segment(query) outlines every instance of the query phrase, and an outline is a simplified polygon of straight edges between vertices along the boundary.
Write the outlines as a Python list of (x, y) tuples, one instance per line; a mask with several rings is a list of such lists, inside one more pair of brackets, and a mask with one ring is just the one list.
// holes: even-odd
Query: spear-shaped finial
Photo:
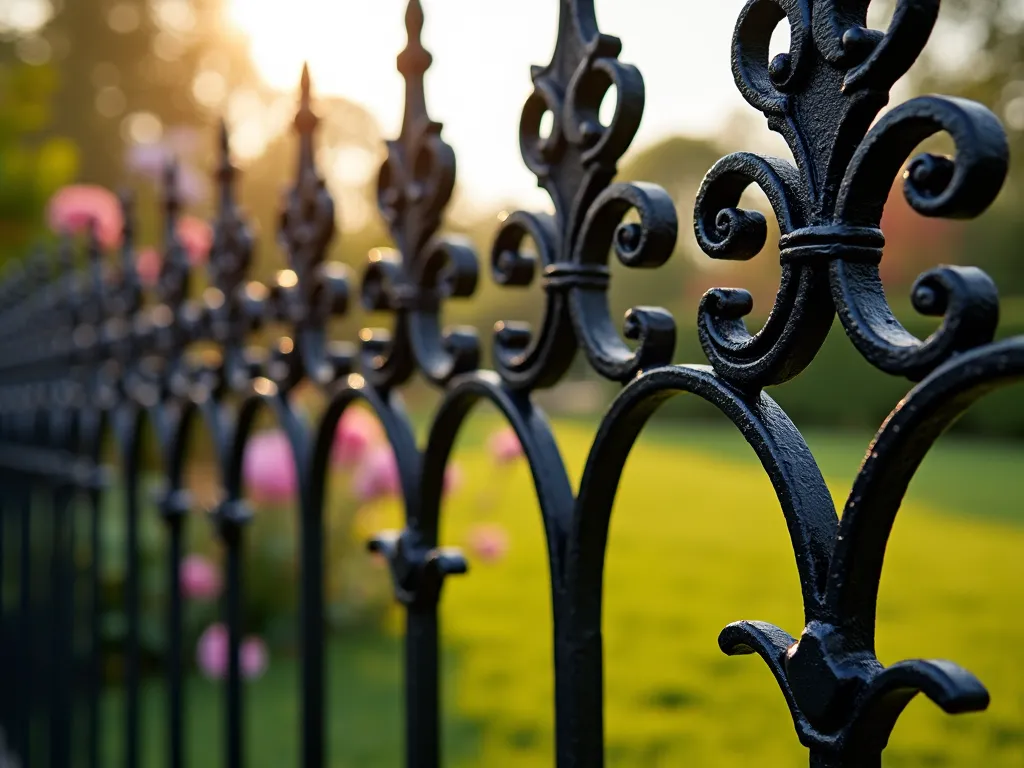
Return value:
[(119, 203), (122, 215), (122, 245), (121, 249), (122, 263), (122, 282), (127, 283), (133, 279), (136, 273), (135, 254), (135, 231), (136, 227), (135, 210), (135, 196), (129, 189), (122, 189), (119, 193)]
[(424, 13), (420, 0), (410, 0), (405, 16), (408, 38), (407, 46), (398, 56), (397, 65), (406, 82), (405, 112), (402, 132), (404, 136), (417, 129), (420, 123), (429, 121), (425, 97), (424, 75), (432, 63), (432, 56), (422, 45), (422, 33), (424, 25)]
[(178, 165), (176, 158), (168, 158), (164, 165), (163, 176), (163, 183), (165, 222), (169, 242), (173, 237), (177, 219), (181, 206), (181, 201), (179, 192)]
[(300, 83), (300, 98), (299, 109), (295, 118), (294, 125), (300, 141), (299, 166), (299, 182), (309, 173), (315, 174), (313, 143), (313, 136), (320, 120), (312, 109), (311, 102), (311, 79), (308, 63), (304, 63)]
[(424, 23), (424, 14), (420, 0), (411, 0), (408, 4), (405, 19), (407, 29), (410, 40), (419, 41), (421, 37)]
[(237, 171), (231, 160), (229, 131), (225, 120), (221, 119), (219, 126), (219, 148), (220, 160), (216, 176), (220, 193), (220, 203), (222, 212), (233, 208), (234, 200), (234, 183)]

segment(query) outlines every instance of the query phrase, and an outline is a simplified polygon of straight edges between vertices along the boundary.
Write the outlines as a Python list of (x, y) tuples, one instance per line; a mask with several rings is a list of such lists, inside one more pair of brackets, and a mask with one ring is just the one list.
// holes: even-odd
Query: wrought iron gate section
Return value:
[[(441, 765), (438, 606), (445, 577), (467, 572), (465, 557), (439, 544), (443, 478), (454, 442), (476, 403), (492, 403), (517, 433), (529, 463), (544, 526), (552, 590), (557, 766), (603, 766), (603, 566), (615, 493), (631, 447), (659, 406), (676, 394), (692, 394), (716, 406), (745, 437), (773, 484), (795, 554), (806, 622), (798, 638), (771, 624), (740, 621), (722, 630), (718, 644), (729, 655), (758, 654), (776, 677), (812, 766), (876, 767), (903, 707), (921, 692), (950, 714), (986, 708), (989, 694), (975, 676), (948, 661), (911, 660), (883, 668), (874, 650), (875, 608), (887, 539), (908, 483), (934, 441), (976, 399), (1024, 376), (1024, 338), (995, 342), (999, 300), (992, 280), (974, 267), (941, 266), (922, 274), (912, 290), (915, 309), (943, 319), (933, 336), (917, 340), (897, 322), (887, 302), (878, 269), (885, 243), (879, 224), (892, 181), (906, 165), (904, 191), (911, 208), (926, 216), (970, 218), (986, 210), (1008, 173), (1008, 145), (998, 118), (980, 104), (938, 96), (917, 97), (884, 113), (891, 88), (920, 55), (938, 15), (939, 0), (899, 0), (887, 31), (866, 28), (867, 0), (748, 0), (733, 37), (732, 68), (740, 93), (788, 143), (795, 162), (741, 151), (711, 167), (695, 201), (696, 240), (710, 258), (749, 260), (766, 246), (768, 226), (762, 213), (738, 208), (743, 191), (754, 184), (765, 193), (781, 228), (781, 278), (774, 308), (760, 332), (748, 332), (749, 292), (714, 288), (701, 300), (697, 329), (710, 365), (673, 365), (677, 324), (665, 309), (639, 306), (626, 313), (622, 339), (609, 311), (610, 253), (628, 268), (658, 268), (673, 254), (678, 233), (675, 205), (656, 185), (615, 183), (617, 164), (639, 127), (646, 94), (639, 70), (619, 61), (621, 42), (598, 29), (593, 0), (561, 0), (557, 43), (550, 64), (532, 69), (534, 90), (524, 106), (519, 131), (523, 159), (553, 202), (554, 214), (512, 213), (492, 243), (491, 272), (498, 285), (525, 288), (539, 281), (546, 309), (538, 329), (509, 319), (495, 328), (493, 370), (482, 369), (475, 329), (442, 327), (444, 302), (474, 294), (479, 260), (466, 241), (438, 234), (456, 179), (455, 155), (427, 110), (423, 79), (433, 59), (421, 42), (425, 14), (419, 0), (409, 0), (406, 17), (409, 40), (397, 63), (406, 84), (404, 123), (379, 174), (378, 204), (396, 248), (372, 252), (358, 291), (365, 309), (390, 313), (391, 329), (363, 329), (358, 347), (331, 339), (329, 321), (347, 313), (351, 282), (344, 267), (324, 262), (335, 228), (335, 205), (316, 167), (311, 79), (304, 69), (295, 126), (299, 147), (294, 185), (284, 198), (278, 236), (287, 266), (269, 286), (249, 280), (254, 239), (237, 204), (227, 125), (219, 127), (218, 206), (208, 264), (210, 287), (199, 300), (190, 297), (190, 264), (176, 233), (180, 205), (174, 164), (165, 173), (163, 268), (153, 296), (145, 298), (136, 269), (133, 202), (125, 196), (120, 268), (111, 272), (95, 236), (87, 244), (88, 265), (75, 271), (71, 243), (62, 245), (56, 266), (42, 253), (0, 284), (0, 470), (6, 488), (0, 542), (18, 533), (17, 549), (28, 554), (35, 525), (52, 534), (51, 605), (36, 616), (30, 562), (18, 559), (17, 605), (2, 607), (0, 653), (13, 677), (0, 714), (13, 753), (32, 760), (31, 717), (46, 713), (52, 766), (71, 765), (72, 683), (80, 679), (87, 698), (88, 765), (105, 765), (99, 744), (101, 675), (99, 566), (94, 557), (89, 571), (91, 645), (84, 668), (77, 671), (71, 645), (72, 542), (68, 514), (76, 495), (87, 503), (91, 552), (99, 549), (101, 496), (112, 480), (99, 464), (109, 435), (117, 446), (126, 509), (125, 763), (140, 766), (139, 541), (141, 442), (146, 424), (157, 434), (166, 483), (159, 500), (169, 552), (166, 673), (168, 750), (172, 768), (185, 765), (181, 590), (177, 576), (186, 521), (195, 505), (184, 487), (189, 436), (201, 424), (213, 445), (223, 498), (211, 515), (226, 552), (224, 616), (229, 640), (223, 763), (243, 767), (244, 696), (239, 661), (245, 532), (253, 513), (245, 502), (241, 462), (259, 413), (270, 411), (289, 438), (299, 481), (302, 766), (324, 766), (323, 508), (332, 437), (345, 410), (360, 401), (376, 413), (396, 454), (406, 515), (404, 530), (377, 535), (369, 545), (389, 560), (397, 600), (405, 607), (405, 764), (417, 768)], [(836, 317), (869, 365), (917, 383), (882, 425), (858, 473), (841, 519), (801, 433), (764, 390), (795, 377), (814, 360)], [(598, 375), (624, 385), (598, 428), (578, 489), (569, 480), (555, 436), (532, 393), (559, 384), (579, 350)], [(398, 391), (418, 372), (443, 395), (423, 446), (418, 445)], [(329, 404), (315, 424), (308, 424), (291, 396), (303, 381), (322, 390)], [(936, 132), (951, 136), (957, 155), (909, 154)], [(252, 334), (272, 322), (288, 331), (269, 351), (251, 349)], [(791, 27), (791, 48), (769, 60), (770, 37), (779, 22)], [(602, 103), (614, 91), (615, 110), (602, 122)], [(46, 665), (36, 645), (51, 644)]]

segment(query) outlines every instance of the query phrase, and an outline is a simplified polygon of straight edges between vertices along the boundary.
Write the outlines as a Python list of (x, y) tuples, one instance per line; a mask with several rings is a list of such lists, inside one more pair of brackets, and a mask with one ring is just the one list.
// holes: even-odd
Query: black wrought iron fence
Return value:
[[(432, 57), (419, 43), (424, 11), (411, 0), (406, 18), (410, 42), (397, 61), (407, 85), (404, 124), (380, 173), (378, 205), (397, 247), (372, 258), (357, 290), (364, 308), (392, 314), (390, 331), (365, 330), (357, 347), (331, 339), (329, 321), (347, 312), (351, 281), (324, 257), (335, 227), (334, 203), (313, 161), (316, 126), (307, 71), (295, 124), (300, 159), (278, 228), (287, 267), (270, 286), (248, 280), (253, 239), (237, 204), (227, 127), (220, 132), (219, 202), (209, 266), (212, 289), (197, 301), (189, 291), (189, 264), (174, 226), (180, 211), (173, 164), (167, 168), (163, 268), (153, 297), (139, 286), (131, 199), (123, 199), (125, 227), (118, 266), (92, 241), (86, 271), (70, 268), (71, 251), (35, 258), (0, 286), (0, 458), (4, 595), (0, 625), (2, 723), (9, 763), (110, 766), (100, 747), (100, 583), (96, 556), (84, 580), (76, 570), (71, 511), (87, 504), (88, 551), (99, 552), (101, 501), (111, 478), (101, 466), (103, 440), (114, 439), (126, 506), (125, 764), (140, 765), (140, 587), (139, 556), (141, 431), (148, 422), (158, 434), (165, 487), (160, 503), (168, 553), (165, 669), (170, 766), (184, 766), (181, 560), (184, 522), (192, 506), (183, 481), (190, 431), (201, 421), (211, 438), (222, 498), (214, 514), (226, 557), (224, 615), (229, 640), (223, 763), (233, 767), (251, 764), (242, 749), (243, 693), (239, 655), (246, 527), (252, 516), (243, 494), (242, 458), (258, 417), (269, 410), (289, 437), (299, 479), (301, 765), (325, 765), (324, 488), (334, 430), (345, 409), (361, 401), (378, 415), (397, 458), (406, 517), (403, 531), (377, 536), (369, 546), (386, 557), (405, 613), (406, 765), (439, 766), (439, 603), (444, 579), (468, 570), (464, 556), (437, 545), (444, 472), (461, 425), (478, 402), (493, 403), (516, 432), (527, 457), (542, 514), (551, 574), (557, 766), (598, 766), (604, 763), (603, 715), (602, 582), (610, 516), (624, 462), (648, 420), (667, 399), (683, 392), (708, 401), (727, 416), (754, 450), (776, 491), (799, 570), (806, 625), (797, 638), (773, 625), (741, 621), (722, 629), (718, 643), (727, 655), (761, 655), (781, 688), (812, 766), (876, 766), (903, 708), (920, 692), (950, 714), (985, 709), (989, 694), (974, 676), (949, 661), (914, 660), (883, 667), (873, 650), (876, 603), (887, 539), (908, 483), (933, 442), (973, 401), (1024, 376), (1024, 338), (993, 343), (1000, 309), (995, 284), (978, 268), (942, 265), (921, 275), (912, 292), (917, 311), (943, 319), (935, 334), (921, 341), (904, 330), (888, 306), (878, 268), (885, 244), (879, 222), (891, 183), (921, 140), (940, 132), (953, 138), (956, 157), (921, 154), (906, 164), (904, 190), (911, 207), (925, 216), (973, 218), (992, 203), (1007, 174), (1008, 146), (998, 119), (980, 104), (937, 96), (915, 98), (884, 113), (891, 87), (921, 53), (938, 15), (939, 0), (900, 0), (886, 33), (866, 28), (866, 0), (750, 0), (742, 11), (733, 40), (733, 73), (744, 97), (788, 143), (796, 162), (738, 152), (711, 167), (696, 199), (694, 225), (699, 244), (711, 258), (749, 260), (764, 247), (768, 230), (762, 214), (738, 207), (743, 190), (754, 184), (765, 193), (781, 228), (781, 282), (770, 318), (755, 335), (745, 328), (752, 297), (742, 289), (711, 289), (701, 302), (697, 328), (710, 365), (674, 365), (676, 323), (666, 310), (639, 306), (626, 313), (623, 340), (607, 304), (610, 252), (628, 268), (658, 268), (677, 244), (677, 215), (667, 193), (652, 185), (614, 183), (617, 162), (635, 135), (645, 103), (641, 73), (618, 60), (620, 40), (599, 32), (592, 0), (564, 0), (552, 63), (536, 69), (520, 127), (522, 156), (554, 203), (555, 215), (513, 212), (497, 232), (490, 260), (492, 278), (503, 287), (540, 286), (544, 317), (535, 329), (511, 320), (497, 326), (490, 370), (483, 368), (475, 331), (441, 326), (446, 301), (471, 297), (478, 282), (478, 257), (466, 243), (437, 233), (455, 182), (455, 156), (426, 110), (423, 79)], [(766, 392), (811, 365), (836, 316), (868, 364), (916, 383), (871, 443), (840, 518), (802, 435)], [(535, 392), (558, 384), (579, 352), (599, 375), (624, 387), (602, 418), (579, 488), (573, 488)], [(417, 373), (444, 394), (424, 445), (417, 445), (399, 392)], [(330, 404), (311, 427), (298, 411), (291, 395), (302, 381), (320, 387)], [(252, 334), (271, 321), (292, 330), (269, 350), (250, 349)], [(791, 50), (768, 60), (771, 32), (788, 20)], [(602, 123), (599, 108), (611, 88), (617, 93), (614, 116)], [(92, 606), (83, 617), (72, 596), (84, 587)], [(190, 354), (199, 342), (219, 350), (215, 358)]]

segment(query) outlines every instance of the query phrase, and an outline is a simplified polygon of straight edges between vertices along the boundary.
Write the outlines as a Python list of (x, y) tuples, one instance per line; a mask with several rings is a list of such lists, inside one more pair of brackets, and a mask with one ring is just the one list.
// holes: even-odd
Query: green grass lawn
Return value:
[[(609, 766), (658, 766), (807, 765), (780, 692), (764, 664), (754, 657), (727, 658), (717, 649), (717, 634), (726, 624), (739, 619), (769, 620), (798, 635), (802, 616), (797, 576), (785, 525), (769, 482), (739, 436), (726, 430), (655, 424), (634, 452), (623, 480), (612, 525), (605, 587), (606, 733)], [(878, 650), (883, 663), (918, 657), (952, 658), (972, 670), (990, 687), (993, 703), (988, 713), (951, 718), (924, 700), (911, 704), (887, 751), (885, 766), (1024, 766), (1024, 667), (1018, 650), (1024, 642), (1024, 517), (1017, 508), (1024, 489), (1024, 446), (944, 440), (923, 468), (898, 519), (886, 564), (879, 610)], [(495, 767), (552, 765), (551, 623), (548, 578), (539, 514), (525, 465), (497, 470), (479, 446), (494, 421), (482, 416), (468, 432), (458, 455), (466, 482), (447, 504), (444, 533), (447, 544), (464, 545), (468, 528), (480, 520), (502, 522), (512, 539), (508, 556), (494, 565), (473, 563), (470, 575), (449, 581), (443, 600), (446, 765)], [(398, 766), (401, 752), (399, 639), (354, 637), (333, 640), (330, 656), (330, 766)], [(247, 739), (251, 766), (296, 765), (297, 689), (295, 662), (276, 658), (268, 675), (248, 688)], [(189, 737), (192, 766), (220, 765), (221, 696), (213, 684), (195, 679), (189, 686)], [(870, 436), (812, 435), (807, 436), (840, 507)], [(557, 431), (573, 477), (578, 479), (592, 434), (586, 425), (564, 422)], [(147, 765), (161, 765), (160, 685), (147, 689)], [(116, 717), (116, 693), (108, 702), (108, 722)], [(379, 519), (396, 513), (380, 509)]]

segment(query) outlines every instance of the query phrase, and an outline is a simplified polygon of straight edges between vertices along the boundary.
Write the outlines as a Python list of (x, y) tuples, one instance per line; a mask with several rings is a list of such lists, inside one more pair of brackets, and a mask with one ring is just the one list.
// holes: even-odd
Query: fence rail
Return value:
[[(438, 601), (446, 578), (468, 570), (462, 554), (438, 546), (443, 478), (459, 429), (476, 404), (490, 401), (514, 429), (527, 456), (543, 519), (552, 591), (557, 766), (603, 766), (602, 583), (610, 517), (624, 463), (646, 423), (665, 400), (685, 392), (717, 406), (749, 443), (770, 479), (788, 530), (800, 578), (806, 625), (797, 638), (770, 624), (740, 621), (722, 630), (718, 643), (727, 655), (758, 654), (776, 678), (813, 767), (875, 767), (908, 701), (921, 692), (950, 714), (985, 709), (989, 694), (974, 676), (949, 661), (914, 660), (883, 667), (874, 651), (876, 601), (887, 540), (908, 483), (936, 438), (980, 396), (1024, 377), (1024, 337), (995, 342), (999, 300), (994, 282), (974, 267), (940, 266), (921, 275), (912, 292), (916, 310), (943, 319), (936, 333), (921, 341), (902, 328), (888, 306), (878, 269), (885, 241), (879, 224), (891, 184), (905, 167), (905, 199), (924, 216), (967, 218), (983, 213), (999, 192), (1008, 170), (1008, 143), (997, 117), (978, 103), (938, 96), (916, 97), (881, 114), (893, 85), (920, 55), (938, 15), (939, 0), (899, 0), (887, 32), (866, 28), (867, 0), (749, 0), (732, 39), (736, 86), (791, 148), (794, 162), (745, 152), (725, 156), (709, 170), (695, 202), (696, 240), (711, 259), (747, 260), (764, 248), (768, 230), (763, 214), (738, 208), (745, 188), (762, 189), (781, 227), (781, 281), (771, 316), (755, 335), (744, 324), (753, 300), (743, 289), (713, 289), (703, 297), (696, 322), (709, 365), (673, 365), (677, 325), (664, 309), (638, 306), (625, 315), (623, 340), (608, 307), (610, 253), (628, 268), (657, 269), (671, 256), (678, 236), (676, 207), (658, 186), (615, 183), (616, 165), (639, 127), (646, 95), (639, 70), (619, 61), (620, 41), (599, 31), (592, 0), (561, 0), (557, 44), (550, 64), (532, 69), (534, 87), (519, 124), (522, 158), (554, 202), (554, 215), (513, 212), (496, 233), (489, 265), (499, 286), (542, 288), (544, 317), (535, 329), (511, 320), (496, 327), (491, 370), (484, 370), (475, 330), (443, 328), (440, 313), (449, 300), (472, 297), (478, 282), (478, 257), (467, 243), (438, 233), (455, 181), (455, 156), (427, 111), (423, 80), (432, 58), (419, 41), (425, 18), (419, 0), (408, 2), (409, 43), (397, 61), (406, 82), (405, 121), (380, 173), (378, 203), (396, 250), (375, 252), (357, 289), (364, 308), (391, 314), (391, 329), (362, 331), (358, 346), (331, 339), (329, 323), (346, 313), (354, 283), (342, 267), (324, 261), (335, 227), (334, 202), (314, 163), (316, 128), (309, 73), (304, 70), (295, 124), (299, 166), (280, 218), (279, 238), (288, 263), (272, 285), (249, 281), (253, 238), (237, 203), (227, 127), (220, 129), (219, 210), (208, 264), (211, 290), (192, 298), (189, 262), (175, 227), (181, 210), (173, 163), (165, 178), (163, 267), (153, 296), (140, 287), (131, 198), (123, 198), (125, 227), (118, 268), (93, 238), (86, 270), (74, 270), (72, 245), (33, 259), (0, 286), (0, 479), (3, 495), (0, 639), (4, 749), (22, 765), (109, 765), (100, 748), (100, 576), (97, 556), (78, 574), (71, 516), (85, 507), (87, 551), (99, 553), (101, 502), (115, 476), (125, 497), (125, 765), (140, 766), (140, 537), (142, 434), (148, 423), (158, 436), (165, 489), (159, 503), (169, 553), (166, 676), (169, 765), (184, 766), (183, 600), (178, 575), (186, 519), (193, 507), (183, 477), (193, 428), (206, 425), (223, 497), (213, 514), (224, 550), (228, 640), (223, 763), (231, 768), (252, 764), (241, 737), (245, 701), (239, 657), (246, 531), (252, 516), (243, 488), (242, 458), (260, 415), (270, 412), (288, 436), (299, 478), (301, 766), (325, 765), (324, 546), (325, 480), (335, 427), (346, 408), (361, 402), (375, 411), (398, 458), (405, 529), (376, 537), (370, 546), (389, 561), (397, 600), (405, 607), (405, 763), (415, 768), (440, 765)], [(871, 443), (840, 518), (803, 436), (766, 392), (810, 366), (836, 317), (868, 365), (915, 383)], [(598, 428), (579, 488), (571, 484), (550, 426), (532, 396), (558, 384), (579, 352), (600, 376), (623, 385)], [(444, 394), (424, 445), (418, 446), (399, 390), (417, 374)], [(303, 381), (322, 389), (330, 405), (311, 425), (292, 396)], [(956, 157), (909, 154), (937, 132), (952, 137)], [(268, 323), (286, 326), (290, 333), (270, 349), (252, 350), (252, 336)], [(791, 49), (769, 60), (770, 35), (780, 22), (791, 26)], [(104, 471), (103, 446), (112, 437), (119, 472)], [(601, 104), (615, 92), (615, 114), (602, 123)], [(76, 609), (75, 594), (85, 591), (88, 612)], [(74, 647), (84, 629), (89, 647)]]

